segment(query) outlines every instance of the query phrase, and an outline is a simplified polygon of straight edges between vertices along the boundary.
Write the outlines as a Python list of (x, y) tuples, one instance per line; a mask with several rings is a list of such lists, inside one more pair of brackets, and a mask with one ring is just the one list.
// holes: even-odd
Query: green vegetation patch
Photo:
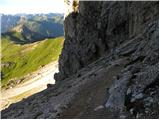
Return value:
[(2, 72), (1, 70), (2, 76), (1, 82), (2, 87), (5, 87), (8, 83), (9, 80), (13, 78), (18, 78), (23, 76), (27, 74), (37, 70), (38, 68), (58, 59), (60, 53), (63, 46), (64, 38), (62, 37), (46, 39), (42, 41), (37, 42), (30, 44), (25, 44), (23, 45), (17, 44), (12, 41), (11, 41), (9, 37), (2, 37), (2, 56), (1, 60), (2, 64), (1, 66), (2, 68)]

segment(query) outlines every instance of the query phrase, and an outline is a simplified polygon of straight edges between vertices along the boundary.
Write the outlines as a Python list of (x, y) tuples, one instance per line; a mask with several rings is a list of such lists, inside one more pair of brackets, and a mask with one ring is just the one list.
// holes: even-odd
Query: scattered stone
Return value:
[(93, 110), (96, 111), (97, 111), (104, 108), (104, 106), (102, 105), (98, 106)]
[(133, 115), (134, 114), (134, 110), (136, 109), (132, 108), (130, 110), (130, 114)]
[(109, 109), (118, 110), (122, 111), (124, 108), (125, 98), (125, 94), (127, 90), (127, 85), (129, 81), (130, 77), (131, 79), (131, 75), (128, 71), (128, 73), (125, 73), (123, 77), (119, 80), (116, 81), (114, 85), (110, 88), (109, 92), (110, 96), (108, 100), (105, 105), (106, 108)]
[(150, 109), (149, 108), (145, 108), (145, 112), (147, 115), (150, 111)]
[(152, 97), (148, 97), (143, 100), (146, 102), (148, 102), (153, 103), (154, 101)]
[(125, 119), (127, 117), (124, 115), (120, 115), (120, 119)]
[[(113, 118), (119, 113), (118, 118), (129, 118), (120, 112), (122, 111), (131, 114), (130, 118), (159, 118), (158, 111), (158, 99), (159, 101), (158, 92), (153, 91), (158, 91), (159, 85), (157, 84), (158, 87), (152, 90), (149, 90), (145, 93), (147, 89), (152, 88), (154, 82), (159, 80), (159, 41), (159, 1), (150, 2), (146, 1), (140, 2), (127, 2), (105, 1), (96, 1), (92, 2), (88, 1), (79, 1), (79, 13), (71, 13), (66, 17), (64, 22), (65, 40), (63, 49), (59, 59), (59, 73), (54, 75), (56, 82), (56, 90), (51, 87), (48, 89), (19, 102), (9, 106), (9, 108), (4, 110), (1, 112), (2, 118), (33, 118), (35, 111), (32, 109), (35, 108), (39, 111), (43, 111), (42, 118), (59, 118), (67, 110), (67, 108), (63, 111), (65, 105), (69, 105), (69, 109), (75, 106), (78, 112), (82, 113), (87, 112), (80, 109), (73, 104), (78, 101), (74, 101), (75, 97), (83, 100), (79, 95), (79, 91), (83, 91), (83, 88), (90, 88), (85, 84), (89, 81), (91, 83), (102, 79), (102, 77), (97, 77), (102, 74), (101, 68), (111, 66), (113, 66), (112, 62), (121, 58), (129, 58), (129, 63), (125, 64), (118, 63), (117, 65), (125, 65), (124, 69), (119, 72), (119, 80), (111, 81), (111, 85), (105, 86), (110, 88), (106, 98), (105, 105), (106, 109), (111, 111), (109, 115)], [(91, 77), (88, 76), (94, 71), (96, 74), (96, 80), (94, 75)], [(102, 106), (97, 106), (94, 110), (100, 110)], [(18, 115), (19, 108), (21, 108), (22, 114)], [(82, 76), (76, 76), (77, 72), (80, 72)], [(92, 100), (88, 101), (90, 102), (84, 103), (86, 107)], [(50, 112), (50, 109), (55, 109), (56, 112)], [(152, 94), (155, 97), (151, 98), (147, 98)], [(155, 106), (150, 105), (156, 101)], [(104, 71), (104, 78), (107, 77)], [(76, 117), (73, 114), (69, 117)], [(55, 92), (60, 93), (55, 96)], [(72, 87), (68, 87), (71, 83)], [(117, 109), (117, 113), (113, 111)], [(135, 110), (137, 114), (133, 114)], [(42, 105), (41, 101), (44, 101)], [(85, 97), (87, 98), (88, 93)], [(87, 111), (88, 114), (90, 111)]]
[(137, 113), (136, 118), (137, 119), (138, 119), (144, 114), (140, 113)]
[(144, 95), (142, 94), (144, 93), (141, 93), (137, 95), (133, 98), (138, 99), (142, 99)]
[(127, 93), (127, 95), (131, 94), (131, 88), (128, 88)]

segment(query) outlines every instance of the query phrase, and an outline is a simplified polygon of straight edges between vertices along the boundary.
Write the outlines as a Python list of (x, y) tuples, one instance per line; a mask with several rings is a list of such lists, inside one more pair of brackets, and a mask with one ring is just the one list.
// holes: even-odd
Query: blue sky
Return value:
[(65, 0), (0, 0), (0, 13), (7, 14), (25, 13), (33, 13), (31, 14), (38, 13), (64, 13), (64, 3), (63, 1)]

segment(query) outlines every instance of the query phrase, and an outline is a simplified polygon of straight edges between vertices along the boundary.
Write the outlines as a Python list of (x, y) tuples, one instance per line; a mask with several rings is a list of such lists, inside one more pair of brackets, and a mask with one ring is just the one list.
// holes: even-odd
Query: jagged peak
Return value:
[(11, 30), (12, 31), (18, 32), (21, 33), (25, 30), (23, 29), (28, 29), (24, 24), (20, 24), (18, 25)]

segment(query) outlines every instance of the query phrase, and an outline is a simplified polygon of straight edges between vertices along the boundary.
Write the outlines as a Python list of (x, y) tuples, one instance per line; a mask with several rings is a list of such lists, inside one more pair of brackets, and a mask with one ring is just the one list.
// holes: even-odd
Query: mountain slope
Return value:
[(63, 49), (59, 61), (59, 73), (55, 74), (56, 84), (54, 85), (49, 85), (47, 89), (30, 97), (10, 106), (9, 108), (2, 111), (2, 118), (53, 118), (88, 118), (92, 119), (97, 118), (122, 118), (120, 119), (129, 118), (136, 118), (140, 119), (147, 118), (159, 118), (159, 78), (158, 80), (159, 72), (159, 21), (159, 1), (83, 1), (79, 1), (79, 12), (70, 13), (65, 19), (64, 23), (65, 33), (65, 40)]
[(17, 25), (18, 21), (20, 20), (20, 16), (4, 15), (2, 13), (1, 20), (1, 32), (3, 33), (8, 31)]
[(13, 34), (20, 34), (22, 41), (19, 43), (31, 43), (36, 41), (41, 40), (45, 38), (51, 38), (61, 36), (63, 36), (63, 15), (59, 14), (51, 15), (46, 14), (42, 15), (37, 14), (33, 15), (23, 15), (19, 16), (17, 15), (13, 16), (9, 15), (2, 15), (2, 35), (4, 35), (5, 37), (6, 34), (15, 37)]
[(52, 61), (57, 60), (61, 51), (61, 50), (63, 43), (63, 37), (46, 39), (42, 41), (29, 44), (22, 45), (14, 43), (11, 39), (10, 41), (10, 37), (2, 37), (2, 56), (1, 60), (2, 64), (2, 87), (7, 86), (5, 87), (9, 86), (6, 84), (10, 84), (9, 80), (15, 82), (16, 84), (16, 81), (18, 78), (23, 76), (36, 70), (40, 67), (47, 64)]

